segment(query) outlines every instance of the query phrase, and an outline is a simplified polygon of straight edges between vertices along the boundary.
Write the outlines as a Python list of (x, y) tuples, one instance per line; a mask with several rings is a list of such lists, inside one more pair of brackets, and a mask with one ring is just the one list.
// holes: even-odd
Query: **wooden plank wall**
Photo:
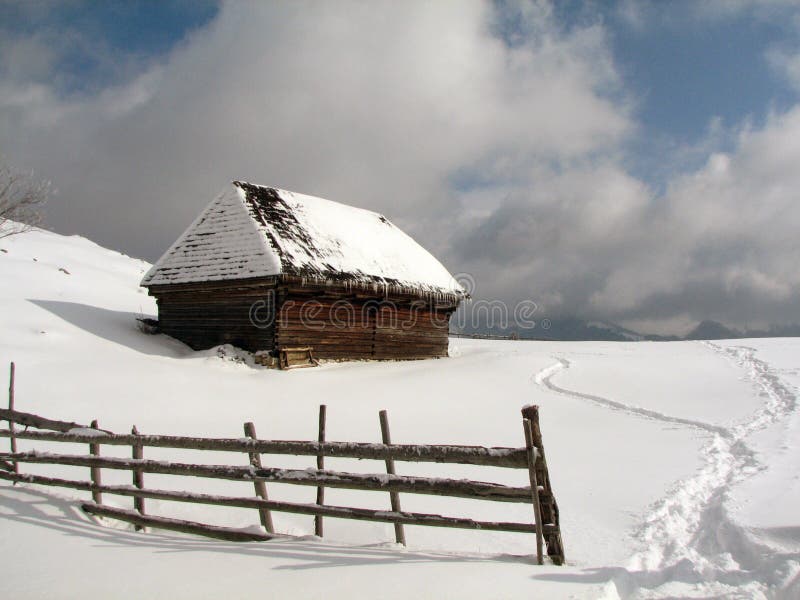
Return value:
[(376, 316), (373, 357), (378, 359), (442, 357), (447, 356), (449, 341), (448, 335), (450, 311), (435, 311), (430, 308), (394, 307), (383, 306)]
[[(197, 351), (228, 343), (249, 351), (270, 350), (274, 345), (274, 285), (257, 284), (248, 286), (234, 287), (230, 287), (173, 286), (151, 290), (151, 294), (157, 297), (159, 312), (159, 329), (164, 333), (182, 341)], [(250, 320), (251, 307), (257, 302), (261, 302), (257, 315), (260, 320), (272, 321), (265, 327), (256, 327)]]
[(297, 290), (287, 290), (282, 298), (276, 323), (276, 347), (312, 346), (315, 358), (332, 359), (408, 359), (447, 356), (449, 319), (453, 309), (435, 310), (429, 305), (424, 307), (411, 305), (407, 300), (402, 304), (365, 297), (304, 296)]
[[(316, 359), (409, 359), (447, 356), (449, 319), (454, 309), (450, 304), (441, 307), (407, 298), (386, 298), (382, 299), (340, 290), (297, 285), (276, 287), (275, 281), (222, 282), (151, 287), (150, 293), (158, 299), (160, 330), (198, 350), (228, 343), (249, 351), (270, 350), (277, 348), (311, 346)], [(256, 327), (250, 320), (251, 310), (255, 302), (267, 303), (258, 309), (259, 318), (273, 317), (269, 327)]]
[(317, 298), (288, 294), (280, 305), (276, 326), (275, 344), (278, 348), (304, 346), (312, 346), (314, 358), (331, 359), (351, 358), (358, 359), (372, 358), (372, 346), (374, 317), (368, 313), (362, 314), (361, 309), (363, 303), (331, 298)]

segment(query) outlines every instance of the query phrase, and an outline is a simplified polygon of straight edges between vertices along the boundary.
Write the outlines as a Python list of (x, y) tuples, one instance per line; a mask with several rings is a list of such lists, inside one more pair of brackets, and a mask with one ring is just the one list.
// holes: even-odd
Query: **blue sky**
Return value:
[(769, 113), (784, 110), (796, 100), (796, 92), (785, 78), (769, 65), (768, 55), (772, 49), (797, 44), (797, 33), (779, 19), (772, 20), (757, 18), (749, 11), (703, 18), (692, 12), (689, 2), (663, 2), (660, 9), (642, 18), (661, 22), (632, 25), (613, 11), (609, 16), (610, 37), (616, 62), (626, 87), (636, 98), (636, 116), (643, 129), (641, 137), (633, 141), (631, 162), (638, 175), (661, 185), (670, 173), (660, 173), (653, 163), (659, 159), (653, 155), (669, 149), (671, 144), (695, 144), (707, 134), (713, 120), (718, 119), (723, 126), (734, 127), (744, 122), (763, 123)]
[(118, 63), (155, 60), (168, 53), (192, 31), (209, 23), (218, 14), (218, 4), (212, 0), (157, 0), (135, 1), (105, 0), (101, 2), (84, 1), (46, 2), (32, 0), (28, 2), (15, 1), (0, 3), (0, 22), (12, 27), (17, 34), (34, 36), (43, 32), (50, 32), (67, 37), (77, 33), (82, 39), (66, 44), (58, 58), (59, 81), (60, 91), (65, 94), (92, 91), (110, 83), (122, 74), (109, 67), (108, 60)]
[(668, 26), (650, 31), (638, 31), (622, 24), (615, 27), (612, 34), (614, 53), (622, 75), (642, 103), (639, 118), (652, 132), (692, 141), (704, 134), (711, 117), (718, 117), (727, 123), (734, 123), (751, 116), (757, 121), (763, 120), (766, 110), (785, 108), (794, 97), (785, 80), (770, 69), (766, 58), (769, 47), (791, 37), (780, 25), (742, 16), (700, 24), (688, 21), (685, 27)]
[(477, 295), (510, 300), (533, 299), (549, 313), (608, 319), (650, 331), (678, 331), (708, 317), (733, 325), (800, 322), (800, 287), (793, 239), (800, 220), (793, 191), (800, 151), (800, 4), (786, 0), (709, 0), (694, 2), (537, 2), (522, 0), (455, 2), (101, 2), (0, 2), (0, 149), (8, 162), (52, 180), (56, 190), (47, 217), (53, 229), (82, 236), (154, 261), (226, 181), (241, 178), (313, 194), (385, 212), (456, 271), (468, 271), (478, 283)]

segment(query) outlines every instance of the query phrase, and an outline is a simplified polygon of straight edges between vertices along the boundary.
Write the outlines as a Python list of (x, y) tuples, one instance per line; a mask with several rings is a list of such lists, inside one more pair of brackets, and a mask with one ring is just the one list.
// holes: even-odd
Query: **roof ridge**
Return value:
[(367, 208), (347, 204), (333, 200), (320, 196), (316, 196), (312, 194), (290, 190), (274, 186), (254, 183), (242, 180), (233, 180), (231, 184), (241, 188), (250, 187), (276, 191), (278, 194), (283, 193), (296, 197), (300, 196), (326, 202), (345, 207), (352, 210), (361, 211), (378, 216), (388, 223), (394, 225), (383, 213)]

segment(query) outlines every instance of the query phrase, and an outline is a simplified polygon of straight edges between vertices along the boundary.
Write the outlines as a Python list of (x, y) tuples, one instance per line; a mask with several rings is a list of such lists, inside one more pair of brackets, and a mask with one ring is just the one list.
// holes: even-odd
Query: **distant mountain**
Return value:
[(729, 328), (718, 322), (710, 320), (704, 320), (684, 337), (688, 340), (702, 340), (731, 339), (745, 337), (741, 332)]
[(541, 319), (535, 328), (520, 328), (512, 326), (505, 328), (483, 326), (463, 328), (456, 333), (509, 337), (516, 337), (520, 339), (534, 339), (568, 341), (640, 341), (648, 338), (636, 332), (610, 322), (593, 320), (587, 321), (576, 318), (563, 318), (561, 319)]
[(746, 331), (747, 335), (744, 337), (800, 337), (800, 324), (791, 324), (787, 325), (773, 325), (767, 330), (762, 332), (751, 330)]
[(782, 325), (772, 325), (767, 329), (746, 329), (742, 331), (735, 329), (729, 328), (715, 321), (703, 321), (687, 335), (685, 339), (697, 340), (704, 339), (728, 339), (751, 338), (784, 337), (800, 337), (800, 325), (796, 324)]
[[(587, 321), (576, 318), (564, 318), (549, 321), (549, 328), (534, 329), (534, 335), (559, 340), (578, 341), (583, 340), (606, 341), (640, 341), (645, 338), (638, 333), (613, 323), (602, 321)], [(519, 331), (520, 337), (527, 337), (524, 331)]]
[(563, 318), (554, 320), (541, 319), (533, 329), (510, 326), (504, 328), (480, 326), (461, 329), (453, 333), (532, 339), (568, 341), (654, 341), (707, 340), (774, 337), (800, 337), (800, 325), (796, 324), (776, 326), (774, 325), (765, 330), (747, 329), (743, 331), (725, 326), (721, 323), (711, 320), (705, 320), (700, 323), (685, 336), (642, 334), (610, 322), (595, 320), (589, 321), (576, 318)]

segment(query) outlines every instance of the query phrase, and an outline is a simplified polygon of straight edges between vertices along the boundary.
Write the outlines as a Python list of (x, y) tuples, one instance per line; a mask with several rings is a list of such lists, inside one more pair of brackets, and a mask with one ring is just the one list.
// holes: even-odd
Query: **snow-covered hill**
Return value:
[[(674, 343), (538, 342), (452, 340), (450, 359), (413, 362), (327, 364), (315, 369), (279, 373), (254, 366), (234, 350), (195, 352), (169, 338), (140, 333), (135, 318), (155, 315), (155, 304), (137, 284), (149, 265), (77, 238), (37, 231), (0, 240), (0, 365), (17, 362), (17, 408), (82, 422), (97, 418), (105, 428), (126, 432), (135, 423), (142, 432), (239, 437), (244, 421), (253, 420), (261, 437), (308, 440), (315, 436), (318, 404), (328, 404), (328, 438), (334, 440), (380, 441), (377, 411), (387, 408), (396, 442), (523, 445), (519, 408), (539, 403), (552, 483), (560, 505), (567, 566), (533, 566), (534, 539), (529, 535), (407, 527), (408, 549), (394, 546), (392, 526), (328, 519), (325, 540), (314, 539), (312, 518), (275, 513), (277, 530), (304, 537), (295, 540), (239, 545), (164, 533), (136, 533), (121, 525), (102, 528), (77, 510), (80, 493), (0, 483), (0, 560), (4, 566), (4, 597), (158, 598), (277, 597), (490, 598), (797, 598), (800, 594), (800, 422), (797, 405), (799, 338)], [(404, 509), (506, 520), (528, 520), (530, 507), (402, 495)], [(237, 526), (257, 525), (257, 512), (147, 501), (152, 513)], [(526, 485), (524, 472), (398, 464), (400, 474), (445, 474)], [(387, 494), (328, 490), (327, 502), (388, 509)], [(242, 482), (179, 481), (202, 491), (245, 494)], [(276, 499), (314, 501), (312, 489), (272, 485), (269, 494)], [(330, 460), (330, 467), (367, 471), (384, 468), (380, 463)], [(271, 465), (311, 467), (312, 459), (264, 457)], [(186, 458), (190, 452), (148, 450), (149, 457)], [(103, 473), (109, 483), (126, 483), (124, 473)], [(219, 462), (241, 463), (242, 456), (220, 454)], [(24, 466), (30, 472), (55, 472), (55, 468)], [(168, 476), (148, 476), (160, 482), (175, 483)]]

